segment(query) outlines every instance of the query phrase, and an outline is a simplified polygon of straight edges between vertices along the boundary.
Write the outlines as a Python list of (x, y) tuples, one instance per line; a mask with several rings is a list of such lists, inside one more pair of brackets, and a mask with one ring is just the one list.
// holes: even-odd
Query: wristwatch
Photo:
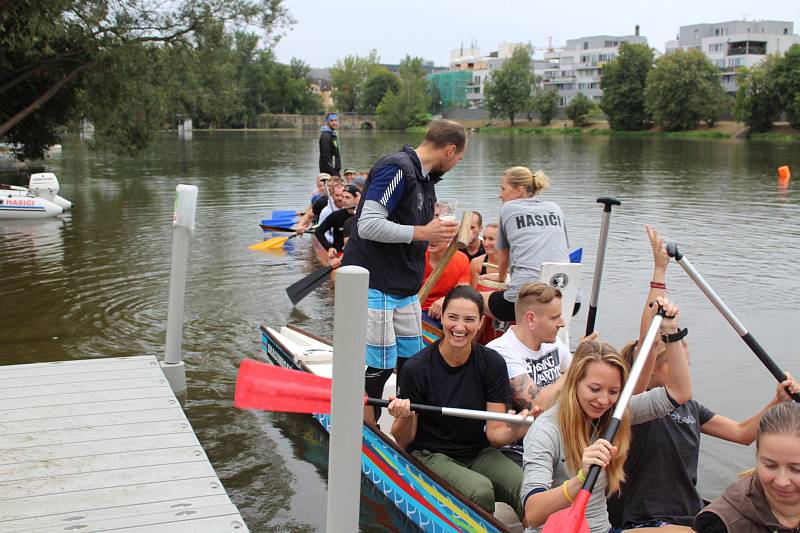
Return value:
[(679, 341), (686, 337), (688, 333), (688, 328), (683, 328), (673, 333), (667, 334), (661, 334), (661, 338), (664, 343), (670, 343)]

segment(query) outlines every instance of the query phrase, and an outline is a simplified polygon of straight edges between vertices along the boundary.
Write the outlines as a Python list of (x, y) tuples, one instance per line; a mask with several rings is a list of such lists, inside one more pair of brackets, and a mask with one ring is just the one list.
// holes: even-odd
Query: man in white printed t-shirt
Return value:
[[(542, 412), (552, 405), (563, 384), (563, 378), (571, 362), (572, 357), (568, 347), (557, 337), (558, 330), (564, 326), (561, 304), (561, 291), (547, 284), (539, 282), (529, 282), (521, 287), (515, 303), (515, 324), (502, 336), (490, 342), (487, 346), (501, 354), (506, 362), (513, 398), (514, 410), (526, 409)], [(501, 451), (514, 461), (522, 464), (522, 441), (504, 447)]]

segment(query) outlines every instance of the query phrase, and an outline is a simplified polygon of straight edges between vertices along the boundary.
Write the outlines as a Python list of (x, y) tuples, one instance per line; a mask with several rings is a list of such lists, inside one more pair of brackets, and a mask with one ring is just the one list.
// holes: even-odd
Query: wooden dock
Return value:
[(245, 532), (249, 530), (221, 484), (155, 357), (145, 356), (0, 366), (0, 532), (99, 532), (103, 531), (140, 532)]

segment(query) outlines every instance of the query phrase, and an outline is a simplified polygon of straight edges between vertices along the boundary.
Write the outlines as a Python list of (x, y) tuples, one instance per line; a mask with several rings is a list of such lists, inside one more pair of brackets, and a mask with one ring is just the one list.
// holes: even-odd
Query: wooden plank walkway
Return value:
[(155, 357), (146, 356), (4, 366), (0, 366), (0, 532), (87, 532), (116, 531), (127, 533), (150, 532), (247, 532), (246, 525), (222, 486)]

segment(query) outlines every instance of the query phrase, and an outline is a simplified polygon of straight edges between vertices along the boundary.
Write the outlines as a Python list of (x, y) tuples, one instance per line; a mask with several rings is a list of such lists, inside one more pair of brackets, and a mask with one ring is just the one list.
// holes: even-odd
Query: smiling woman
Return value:
[(443, 338), (419, 352), (405, 363), (398, 377), (398, 397), (389, 404), (389, 413), (395, 418), (391, 431), (397, 443), (487, 512), (494, 512), (495, 500), (507, 503), (522, 517), (519, 495), (522, 477), (521, 468), (495, 448), (516, 441), (524, 435), (528, 426), (523, 424), (513, 426), (504, 422), (475, 420), (466, 421), (415, 413), (410, 410), (411, 402), (505, 413), (511, 397), (505, 362), (497, 352), (473, 342), (482, 325), (483, 317), (483, 301), (478, 292), (464, 284), (451, 290), (444, 299), (442, 315)]
[[(628, 377), (628, 365), (611, 345), (595, 341), (585, 341), (577, 348), (556, 405), (537, 418), (524, 440), (522, 499), (528, 523), (537, 531), (549, 516), (569, 506), (581, 488), (590, 467), (598, 464), (602, 469), (586, 508), (586, 519), (592, 533), (607, 533), (611, 528), (606, 507), (606, 495), (619, 492), (630, 439), (630, 426), (664, 416), (691, 398), (691, 385), (685, 348), (681, 342), (667, 343), (667, 357), (672, 368), (664, 386), (631, 397), (629, 412), (622, 419), (613, 442), (600, 438), (612, 422), (612, 412)], [(661, 333), (673, 332), (677, 326), (678, 306), (661, 297), (658, 301), (667, 314), (661, 325)]]
[(721, 497), (703, 510), (695, 519), (694, 530), (703, 533), (720, 533), (773, 531), (780, 532), (794, 532), (800, 528), (800, 404), (791, 402), (779, 404), (769, 409), (762, 418), (758, 429), (756, 463), (755, 471), (729, 486)]

